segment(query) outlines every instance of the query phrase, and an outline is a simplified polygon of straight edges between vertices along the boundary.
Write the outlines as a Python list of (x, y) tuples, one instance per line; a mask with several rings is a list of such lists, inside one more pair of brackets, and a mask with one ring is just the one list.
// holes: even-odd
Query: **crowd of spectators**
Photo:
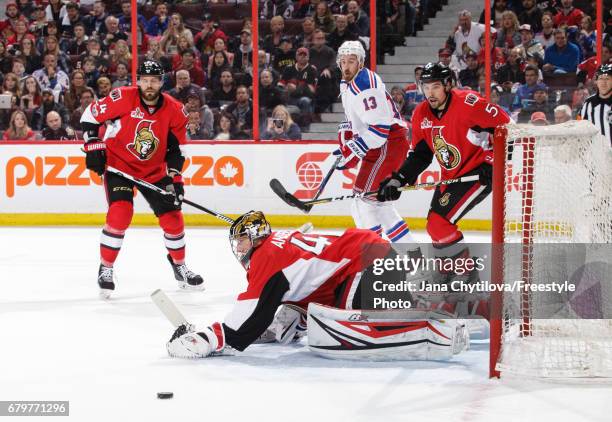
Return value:
[[(330, 111), (339, 94), (340, 73), (336, 63), (336, 51), (345, 40), (359, 40), (370, 54), (370, 4), (368, 0), (262, 0), (259, 5), (259, 75), (254, 77), (250, 2), (242, 1), (177, 1), (170, 4), (160, 2), (140, 4), (137, 18), (138, 60), (157, 59), (165, 69), (163, 90), (185, 104), (189, 120), (187, 129), (188, 139), (253, 139), (253, 112), (259, 113), (261, 139), (301, 139), (303, 131), (323, 113)], [(80, 117), (87, 105), (116, 88), (132, 84), (131, 11), (130, 0), (83, 0), (74, 3), (61, 0), (20, 0), (6, 4), (4, 20), (0, 21), (0, 129), (4, 140), (73, 139), (80, 137)], [(574, 114), (593, 87), (592, 79), (596, 68), (595, 47), (598, 35), (594, 27), (595, 1), (574, 5), (572, 0), (495, 0), (492, 10), (493, 38), (491, 42), (492, 100), (512, 113), (519, 121), (531, 121), (535, 113), (544, 113), (547, 122), (554, 122), (557, 115)], [(462, 11), (447, 43), (440, 47), (437, 59), (453, 68), (458, 87), (485, 92), (484, 11), (480, 23), (473, 20), (470, 12)], [(413, 36), (442, 6), (446, 0), (377, 0), (379, 64), (408, 36)], [(418, 86), (419, 67), (415, 72), (416, 83), (390, 90), (404, 117), (409, 118), (415, 105), (423, 99)], [(612, 52), (606, 26), (602, 60), (609, 62)], [(260, 110), (253, 110), (253, 83), (259, 83)]]
[[(259, 84), (260, 96), (259, 122), (262, 139), (300, 139), (302, 131), (323, 112), (330, 110), (338, 95), (340, 74), (335, 62), (337, 49), (345, 40), (360, 40), (369, 52), (370, 32), (369, 0), (264, 0), (259, 2), (259, 75), (254, 79), (250, 1), (184, 1), (178, 0), (171, 3), (139, 1), (137, 19), (138, 61), (148, 58), (158, 60), (165, 70), (163, 90), (184, 103), (189, 117), (188, 134), (189, 139), (251, 139), (253, 135), (253, 106), (251, 101), (254, 80)], [(132, 84), (132, 39), (131, 4), (129, 0), (9, 0), (5, 9), (5, 19), (0, 22), (0, 79), (3, 99), (0, 104), (0, 127), (4, 139), (75, 139), (80, 135), (80, 116), (89, 103), (108, 94), (112, 89)], [(414, 35), (441, 6), (443, 0), (384, 0), (376, 3), (379, 20), (379, 43), (387, 53), (393, 54), (393, 46), (403, 43), (404, 35)]]
[[(598, 35), (595, 26), (595, 2), (574, 0), (543, 1), (529, 0), (494, 0), (491, 12), (491, 90), (491, 100), (506, 110), (520, 123), (549, 124), (558, 123), (568, 116), (576, 118), (584, 100), (595, 89), (593, 79), (595, 71), (599, 64), (596, 59), (596, 45), (598, 37), (602, 39), (602, 62), (609, 63), (612, 59), (610, 9), (604, 11), (604, 32)], [(470, 12), (465, 10), (458, 14), (458, 22), (445, 44), (438, 50), (438, 60), (447, 65), (453, 70), (457, 87), (463, 89), (471, 89), (484, 95), (486, 87), (485, 70), (485, 28), (483, 11), (478, 22), (474, 21)], [(405, 117), (409, 119), (414, 106), (421, 99), (414, 95), (415, 85), (405, 86), (402, 106)]]

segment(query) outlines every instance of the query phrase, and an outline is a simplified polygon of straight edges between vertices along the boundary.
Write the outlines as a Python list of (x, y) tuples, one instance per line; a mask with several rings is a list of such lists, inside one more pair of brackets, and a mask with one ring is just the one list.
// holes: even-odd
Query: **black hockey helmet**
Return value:
[(602, 75), (608, 75), (612, 76), (612, 64), (608, 63), (606, 63), (598, 67), (595, 74), (595, 79)]
[(154, 76), (163, 77), (164, 73), (163, 68), (160, 63), (154, 60), (146, 59), (140, 66), (138, 70), (138, 76)]
[[(246, 270), (249, 268), (250, 260), (252, 254), (258, 240), (264, 239), (271, 234), (271, 227), (263, 212), (251, 210), (236, 219), (230, 228), (229, 238), (233, 253)], [(247, 250), (242, 243), (246, 239), (250, 239), (250, 246)]]
[(420, 79), (420, 83), (426, 83), (430, 82), (439, 81), (446, 85), (447, 82), (453, 82), (453, 74), (450, 68), (445, 65), (441, 63), (434, 62), (430, 62), (425, 65), (421, 74)]

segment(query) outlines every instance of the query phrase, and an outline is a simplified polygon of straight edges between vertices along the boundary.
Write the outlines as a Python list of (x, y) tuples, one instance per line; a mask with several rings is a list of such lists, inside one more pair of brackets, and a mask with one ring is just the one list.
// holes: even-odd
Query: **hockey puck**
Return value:
[(171, 392), (158, 392), (157, 394), (157, 398), (160, 399), (169, 399), (173, 398), (173, 393)]

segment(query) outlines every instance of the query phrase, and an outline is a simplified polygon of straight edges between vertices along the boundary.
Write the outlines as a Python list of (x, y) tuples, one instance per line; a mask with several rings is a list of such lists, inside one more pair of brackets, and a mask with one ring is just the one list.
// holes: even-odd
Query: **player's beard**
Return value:
[(428, 102), (431, 108), (435, 110), (443, 110), (447, 102), (449, 94), (447, 91), (444, 100), (439, 100), (438, 98), (434, 97), (433, 96), (428, 98)]
[(143, 99), (147, 102), (156, 103), (159, 97), (161, 91), (157, 91), (152, 89), (148, 89), (148, 90), (142, 92)]
[(353, 75), (348, 71), (344, 71), (346, 72), (343, 72), (343, 78), (345, 81), (349, 81), (352, 80)]
[(437, 98), (433, 97), (429, 98), (428, 99), (428, 100), (430, 107), (434, 109), (438, 109), (442, 104)]

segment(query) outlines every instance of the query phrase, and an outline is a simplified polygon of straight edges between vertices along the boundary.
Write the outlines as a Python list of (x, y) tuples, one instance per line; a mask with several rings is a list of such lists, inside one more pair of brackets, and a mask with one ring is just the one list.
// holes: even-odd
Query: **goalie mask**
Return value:
[(251, 255), (259, 242), (267, 237), (271, 234), (271, 228), (262, 211), (250, 211), (235, 220), (230, 229), (229, 238), (233, 253), (246, 270), (249, 268)]

